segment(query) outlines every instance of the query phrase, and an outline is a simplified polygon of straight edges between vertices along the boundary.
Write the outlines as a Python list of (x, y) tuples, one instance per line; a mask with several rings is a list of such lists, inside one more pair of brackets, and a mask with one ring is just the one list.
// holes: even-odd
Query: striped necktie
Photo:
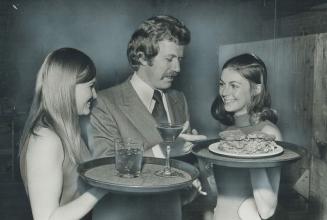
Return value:
[(153, 99), (155, 100), (155, 104), (152, 113), (153, 117), (156, 119), (157, 123), (168, 123), (168, 120), (166, 112), (164, 106), (161, 93), (157, 90), (154, 90)]

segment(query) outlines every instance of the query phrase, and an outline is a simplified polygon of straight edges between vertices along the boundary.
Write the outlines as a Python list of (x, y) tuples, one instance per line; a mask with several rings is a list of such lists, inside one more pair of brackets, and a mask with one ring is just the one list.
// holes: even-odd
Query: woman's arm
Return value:
[(267, 125), (263, 127), (261, 131), (267, 134), (269, 134), (275, 136), (275, 140), (278, 141), (282, 141), (282, 136), (280, 130), (274, 125)]
[[(281, 171), (280, 167), (276, 167), (272, 168), (268, 168), (250, 169), (251, 183), (252, 183), (254, 199), (260, 216), (264, 219), (271, 217), (274, 213), (277, 206), (279, 185), (280, 181), (280, 175)], [(276, 136), (276, 140), (281, 141), (282, 139), (281, 133), (277, 127), (268, 125), (262, 129), (262, 132)]]
[(96, 189), (91, 189), (83, 194), (75, 200), (68, 203), (63, 206), (59, 206), (59, 203), (62, 191), (63, 179), (63, 174), (62, 165), (64, 157), (63, 149), (59, 137), (51, 131), (46, 129), (41, 129), (39, 136), (31, 137), (26, 157), (27, 171), (27, 186), (34, 220), (50, 220), (58, 219), (62, 220), (69, 219), (80, 219), (91, 210), (96, 203), (105, 193), (104, 191)]
[(274, 213), (277, 206), (278, 194), (279, 185), (280, 179), (280, 167), (276, 167), (274, 168), (266, 168), (250, 169), (251, 183), (252, 183), (254, 199), (260, 216), (264, 219), (271, 217)]
[(80, 219), (86, 215), (95, 205), (106, 193), (107, 191), (97, 188), (91, 188), (86, 192), (76, 199), (60, 207), (57, 207), (52, 214), (50, 219), (52, 220), (79, 219)]

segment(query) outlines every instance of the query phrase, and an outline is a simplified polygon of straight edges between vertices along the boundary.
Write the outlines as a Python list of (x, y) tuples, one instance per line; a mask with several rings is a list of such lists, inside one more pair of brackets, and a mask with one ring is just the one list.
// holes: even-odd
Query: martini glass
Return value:
[(166, 177), (170, 177), (181, 176), (182, 174), (176, 171), (172, 171), (170, 165), (170, 156), (171, 146), (174, 142), (183, 129), (183, 124), (160, 123), (159, 123), (156, 127), (160, 134), (163, 140), (163, 142), (166, 147), (166, 158), (165, 167), (161, 170), (156, 171), (155, 173), (157, 176)]

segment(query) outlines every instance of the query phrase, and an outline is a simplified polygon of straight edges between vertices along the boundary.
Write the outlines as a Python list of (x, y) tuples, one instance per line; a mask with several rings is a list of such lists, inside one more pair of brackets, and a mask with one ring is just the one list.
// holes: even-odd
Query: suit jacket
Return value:
[[(134, 138), (143, 142), (144, 144), (144, 151), (146, 156), (153, 156), (151, 148), (155, 145), (162, 142), (162, 139), (156, 128), (156, 121), (141, 101), (128, 78), (128, 80), (116, 86), (101, 91), (98, 95), (97, 101), (92, 111), (90, 121), (90, 126), (88, 133), (89, 146), (94, 158), (95, 157), (112, 156), (114, 155), (114, 140), (118, 138)], [(174, 123), (185, 123), (189, 118), (188, 108), (184, 94), (176, 90), (169, 89), (165, 92), (170, 119)], [(174, 151), (172, 148), (172, 155), (174, 155)]]

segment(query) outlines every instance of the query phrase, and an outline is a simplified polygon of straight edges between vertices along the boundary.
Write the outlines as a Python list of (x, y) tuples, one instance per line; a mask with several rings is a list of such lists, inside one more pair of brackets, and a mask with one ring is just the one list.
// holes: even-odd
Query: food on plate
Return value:
[(275, 136), (264, 133), (259, 131), (253, 132), (247, 135), (240, 130), (231, 130), (227, 131), (224, 131), (219, 134), (219, 136), (221, 139), (216, 145), (218, 150), (231, 154), (240, 155), (247, 155), (266, 154), (275, 152), (279, 147), (275, 142)]
[(275, 136), (273, 135), (267, 134), (263, 132), (259, 131), (254, 131), (256, 132), (253, 132), (247, 135), (247, 138), (252, 139), (262, 139), (268, 141), (273, 141), (275, 140)]
[(230, 141), (238, 141), (243, 140), (248, 136), (245, 134), (240, 130), (226, 130), (228, 131), (223, 131), (219, 133), (219, 137), (223, 140)]

